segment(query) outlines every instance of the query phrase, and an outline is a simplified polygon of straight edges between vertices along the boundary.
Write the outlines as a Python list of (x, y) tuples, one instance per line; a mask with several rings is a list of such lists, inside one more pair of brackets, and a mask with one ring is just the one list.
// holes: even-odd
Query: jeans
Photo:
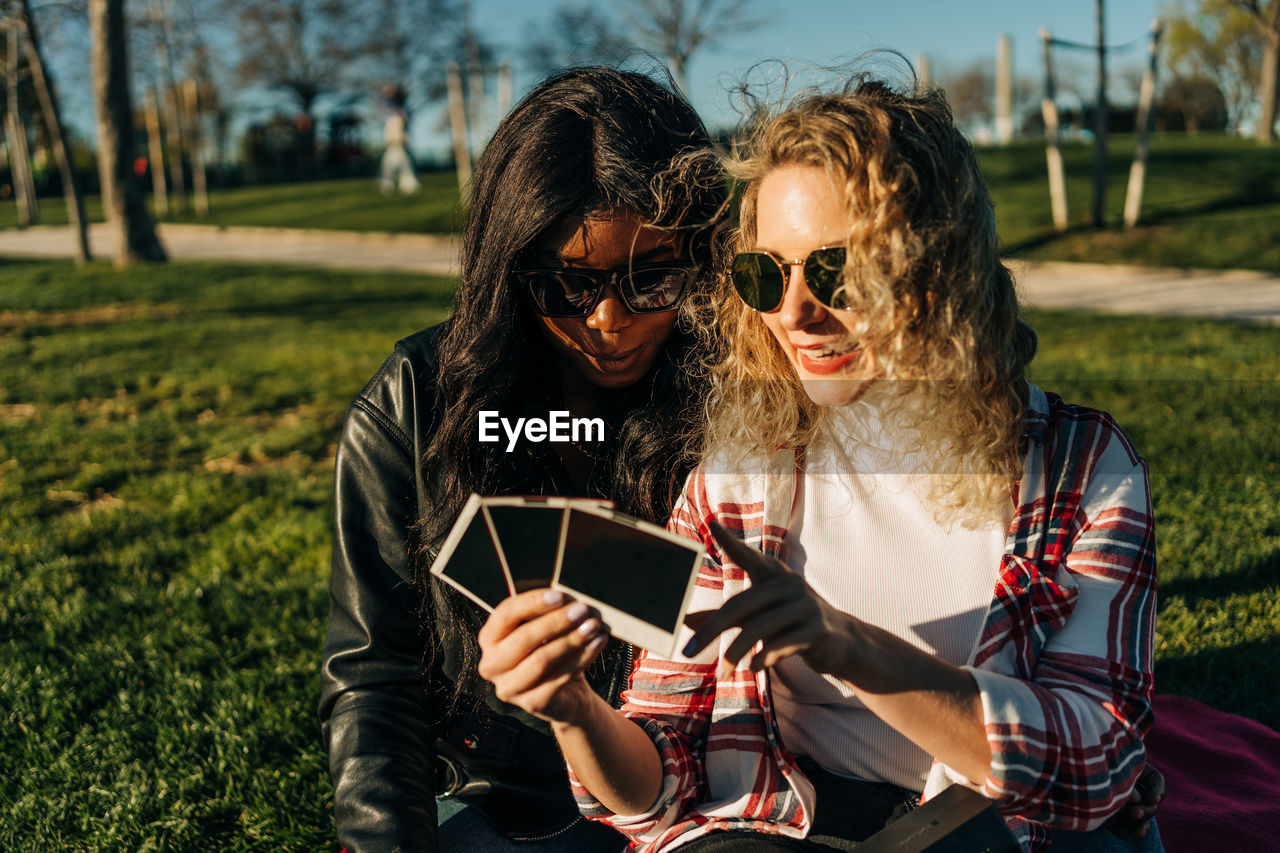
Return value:
[[(456, 800), (443, 799), (437, 801), (439, 828), (439, 848), (442, 852), (509, 853), (618, 853), (627, 844), (623, 837), (604, 825), (583, 820), (563, 833), (542, 841), (514, 841), (498, 833), (483, 816)], [(688, 845), (689, 853), (711, 853), (718, 851), (750, 850), (765, 853), (769, 851), (816, 851), (849, 849), (855, 845), (824, 834), (821, 827), (814, 827), (818, 831), (809, 839), (801, 841), (755, 833), (732, 832), (711, 834)], [(1089, 833), (1055, 830), (1052, 850), (1056, 853), (1165, 853), (1154, 819), (1146, 838), (1139, 840), (1121, 840), (1104, 828)]]
[(454, 851), (461, 853), (619, 853), (626, 845), (625, 837), (605, 825), (583, 819), (562, 833), (540, 841), (518, 841), (507, 838), (497, 831), (489, 821), (475, 809), (469, 808), (459, 801), (450, 799), (441, 799), (437, 801), (439, 851), (443, 853)]
[[(731, 831), (713, 833), (679, 848), (679, 853), (824, 853), (857, 849), (857, 844), (826, 836), (811, 836), (805, 841), (750, 832)], [(1099, 829), (1092, 832), (1055, 831), (1051, 850), (1055, 853), (1165, 853), (1154, 820), (1147, 837), (1141, 840), (1120, 840), (1107, 829)]]
[[(867, 839), (889, 823), (904, 816), (918, 800), (912, 792), (892, 785), (855, 780), (829, 773), (810, 758), (800, 756), (797, 763), (816, 789), (818, 802), (843, 803), (840, 809), (817, 809), (817, 816), (807, 838), (802, 840), (747, 831), (715, 832), (680, 847), (680, 853), (746, 853), (786, 853), (790, 851), (810, 853), (838, 853), (855, 850), (859, 842)], [(1051, 850), (1060, 853), (1164, 853), (1154, 819), (1146, 838), (1139, 840), (1120, 840), (1104, 827), (1090, 832), (1054, 831)]]
[(1099, 829), (1092, 832), (1076, 832), (1056, 830), (1053, 835), (1052, 850), (1067, 853), (1165, 853), (1154, 818), (1146, 837), (1140, 840), (1134, 839), (1123, 840), (1116, 837), (1107, 829)]

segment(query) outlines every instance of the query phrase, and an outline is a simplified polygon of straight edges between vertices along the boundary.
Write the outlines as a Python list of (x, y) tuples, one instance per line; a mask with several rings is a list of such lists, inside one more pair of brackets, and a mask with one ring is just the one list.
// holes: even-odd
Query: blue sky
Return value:
[[(875, 48), (894, 48), (914, 61), (921, 52), (929, 57), (935, 77), (948, 69), (958, 70), (976, 61), (995, 58), (997, 36), (1005, 32), (1012, 38), (1015, 73), (1039, 80), (1042, 73), (1039, 29), (1048, 28), (1056, 38), (1091, 43), (1095, 40), (1095, 4), (1090, 0), (974, 0), (970, 2), (924, 0), (754, 0), (759, 17), (767, 21), (752, 32), (736, 34), (694, 56), (689, 72), (691, 100), (712, 126), (733, 121), (726, 89), (758, 60), (783, 59), (790, 69), (838, 64)], [(553, 7), (553, 3), (524, 0), (472, 0), (476, 20), (498, 42), (512, 50), (528, 30)], [(1121, 44), (1144, 38), (1159, 7), (1157, 0), (1113, 0), (1106, 4), (1106, 35), (1108, 44)], [(1144, 49), (1139, 45), (1114, 57), (1114, 68), (1140, 65)], [(516, 75), (516, 98), (536, 80)], [(1090, 69), (1092, 60), (1081, 53), (1075, 61)]]
[[(929, 57), (935, 79), (977, 61), (994, 61), (997, 37), (1004, 32), (1012, 38), (1015, 73), (1039, 83), (1042, 74), (1039, 29), (1047, 26), (1057, 38), (1092, 43), (1095, 31), (1094, 0), (969, 0), (876, 0), (754, 0), (754, 8), (763, 22), (751, 32), (733, 34), (695, 54), (689, 70), (690, 95), (694, 105), (713, 129), (730, 125), (736, 120), (728, 92), (753, 65), (766, 60), (782, 60), (791, 71), (840, 64), (876, 48), (894, 48), (913, 61), (922, 53)], [(511, 59), (516, 67), (514, 95), (517, 99), (539, 79), (536, 73), (521, 67), (521, 44), (533, 29), (542, 25), (561, 0), (472, 0), (475, 22), (499, 48), (499, 56)], [(93, 123), (87, 80), (87, 57), (62, 51), (55, 60), (70, 65), (56, 68), (68, 119), (80, 132), (91, 133)], [(1110, 0), (1106, 12), (1107, 42), (1114, 45), (1143, 40), (1163, 0)], [(412, 148), (442, 160), (448, 152), (448, 134), (437, 131), (442, 107), (434, 106), (414, 116)], [(381, 119), (371, 96), (367, 108), (367, 140), (375, 150), (381, 145)], [(1143, 63), (1142, 44), (1115, 56), (1110, 66), (1118, 72)], [(232, 124), (236, 131), (253, 118), (263, 118), (267, 104), (261, 96), (246, 100), (245, 107), (256, 101), (260, 109), (244, 109)], [(1073, 62), (1092, 88), (1092, 58), (1076, 52)], [(595, 4), (622, 22), (618, 2)], [(1126, 88), (1120, 73), (1115, 75), (1112, 92), (1123, 99)], [(576, 5), (588, 0), (563, 0)]]

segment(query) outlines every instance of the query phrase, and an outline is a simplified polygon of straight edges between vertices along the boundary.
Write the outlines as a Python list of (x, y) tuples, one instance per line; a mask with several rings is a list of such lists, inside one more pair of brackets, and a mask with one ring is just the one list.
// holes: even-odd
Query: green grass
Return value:
[[(0, 849), (149, 850), (332, 850), (332, 794), (315, 718), (320, 650), (326, 618), (332, 456), (345, 406), (400, 337), (444, 317), (453, 285), (443, 279), (209, 264), (141, 266), (120, 274), (99, 263), (77, 272), (69, 263), (0, 261), (0, 644)], [(1151, 463), (1162, 581), (1157, 648), (1159, 691), (1179, 692), (1280, 727), (1273, 686), (1280, 678), (1280, 451), (1273, 434), (1280, 399), (1280, 329), (1218, 322), (1043, 312), (1033, 317), (1043, 342), (1034, 377), (1043, 387), (1113, 412)]]
[[(1135, 137), (1117, 134), (1110, 141), (1107, 207), (1111, 228), (1100, 232), (1088, 226), (1092, 206), (1093, 146), (1075, 143), (1064, 147), (1071, 229), (1063, 235), (1053, 231), (1043, 143), (1031, 141), (979, 150), (979, 160), (991, 186), (1005, 254), (1036, 260), (1058, 260), (1188, 267), (1280, 269), (1280, 146), (1262, 148), (1252, 141), (1211, 134), (1153, 136), (1141, 225), (1128, 232), (1119, 227)], [(409, 197), (380, 195), (369, 178), (228, 189), (211, 193), (212, 214), (205, 220), (181, 219), (223, 225), (249, 225), (403, 232), (443, 232), (460, 228), (456, 182), (452, 171), (423, 174), (423, 193)], [(43, 222), (59, 225), (66, 222), (62, 199), (42, 199)], [(16, 226), (16, 207), (11, 203), (0, 204), (0, 228)], [(101, 217), (97, 198), (89, 199), (90, 217)]]
[[(406, 233), (444, 233), (461, 227), (457, 206), (456, 178), (454, 172), (434, 172), (421, 174), (423, 190), (419, 193), (407, 196), (381, 194), (370, 177), (243, 187), (210, 191), (210, 215), (201, 219), (190, 213), (184, 216), (172, 216), (165, 220), (224, 226), (253, 226), (330, 229)], [(65, 203), (59, 198), (41, 198), (41, 224), (62, 225), (67, 223)], [(17, 206), (10, 202), (0, 204), (0, 228), (17, 227)], [(102, 221), (103, 215), (99, 196), (91, 196), (86, 199), (87, 214), (91, 221)]]
[(1088, 226), (1092, 210), (1094, 149), (1091, 145), (1075, 144), (1063, 148), (1067, 182), (1070, 229), (1063, 235), (1053, 231), (1043, 144), (1027, 142), (1001, 149), (991, 148), (979, 151), (979, 159), (992, 191), (1004, 253), (1033, 260), (1081, 261), (1182, 267), (1280, 269), (1280, 147), (1260, 147), (1254, 141), (1211, 135), (1188, 136), (1173, 133), (1152, 138), (1140, 225), (1127, 231), (1120, 227), (1135, 137), (1118, 135), (1110, 141), (1106, 207), (1109, 229), (1100, 232)]
[(1068, 312), (1039, 312), (1031, 316), (1042, 341), (1031, 379), (1071, 400), (1110, 411), (1150, 464), (1160, 584), (1157, 630), (1157, 691), (1192, 695), (1208, 703), (1280, 727), (1280, 713), (1272, 686), (1280, 680), (1280, 513), (1280, 441), (1276, 440), (1275, 412), (1280, 411), (1280, 328), (1172, 318), (1110, 316)]
[(316, 719), (318, 657), (326, 618), (332, 454), (344, 408), (399, 337), (444, 317), (453, 282), (413, 277), (210, 266), (140, 267), (123, 275), (97, 265), (80, 274), (53, 263), (3, 263), (0, 280), (0, 644), (6, 649), (0, 664), (0, 849), (155, 850), (319, 850), (332, 848), (331, 792)]

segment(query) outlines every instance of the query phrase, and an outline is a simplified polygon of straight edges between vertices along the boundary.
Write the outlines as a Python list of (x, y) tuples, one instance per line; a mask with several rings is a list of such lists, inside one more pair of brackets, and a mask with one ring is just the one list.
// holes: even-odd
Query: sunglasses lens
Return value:
[(679, 303), (693, 277), (693, 270), (685, 267), (655, 267), (635, 270), (620, 278), (619, 285), (629, 309), (637, 313), (648, 313), (670, 310)]
[(585, 316), (597, 297), (600, 286), (592, 277), (567, 272), (545, 271), (516, 272), (517, 278), (529, 291), (535, 310), (546, 316)]
[(835, 304), (836, 293), (843, 282), (843, 274), (846, 258), (846, 250), (842, 246), (815, 250), (807, 258), (804, 265), (805, 280), (811, 291), (818, 300), (829, 307), (840, 308), (845, 306)]
[(782, 301), (784, 281), (781, 269), (771, 256), (761, 252), (740, 252), (734, 256), (732, 264), (732, 279), (736, 290), (745, 303), (755, 310), (767, 312), (774, 310)]

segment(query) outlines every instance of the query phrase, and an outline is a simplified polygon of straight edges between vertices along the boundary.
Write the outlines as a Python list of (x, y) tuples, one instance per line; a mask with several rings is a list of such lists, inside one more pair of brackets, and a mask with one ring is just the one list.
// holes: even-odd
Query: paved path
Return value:
[[(1013, 262), (1021, 293), (1028, 305), (1049, 308), (1076, 308), (1122, 313), (1148, 313), (1238, 319), (1280, 326), (1280, 276), (1241, 270), (1190, 270), (1091, 264)], [(173, 258), (291, 263), (360, 269), (381, 269), (457, 275), (457, 247), (448, 236), (307, 230), (163, 224), (159, 226), (161, 238)], [(68, 227), (41, 226), (24, 230), (0, 229), (0, 256), (70, 257), (74, 244)], [(94, 225), (89, 232), (93, 251), (106, 255), (110, 243), (105, 225)]]
[[(255, 227), (226, 227), (174, 224), (160, 224), (157, 231), (171, 258), (284, 263), (365, 269), (384, 269), (426, 273), (457, 274), (456, 252), (451, 237), (435, 235), (366, 233), (357, 232)], [(38, 226), (22, 230), (0, 229), (0, 256), (71, 257), (76, 249), (70, 227)], [(95, 255), (108, 257), (112, 238), (106, 225), (100, 223), (90, 226), (90, 248)]]
[(1011, 261), (1021, 296), (1027, 304), (1035, 307), (1085, 309), (1116, 313), (1147, 313), (1194, 317), (1227, 318), (1280, 326), (1280, 276), (1249, 270), (1206, 270), (1056, 262), (1027, 263)]

